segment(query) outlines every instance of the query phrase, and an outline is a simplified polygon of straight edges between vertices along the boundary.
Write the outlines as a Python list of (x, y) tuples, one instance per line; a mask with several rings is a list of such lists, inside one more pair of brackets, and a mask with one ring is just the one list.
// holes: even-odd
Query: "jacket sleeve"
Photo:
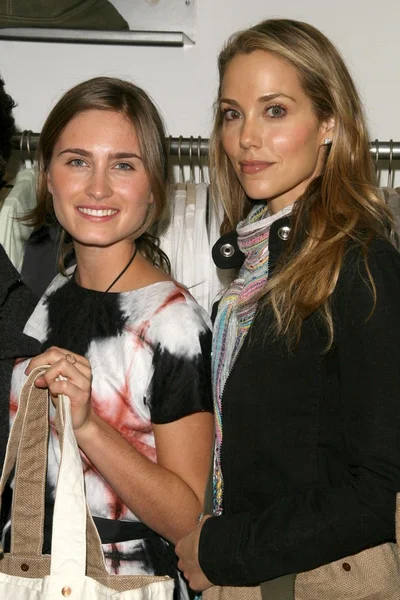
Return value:
[(285, 574), (307, 571), (395, 538), (395, 500), (400, 484), (400, 255), (387, 244), (386, 249), (369, 253), (368, 263), (376, 288), (377, 301), (372, 315), (373, 301), (365, 263), (353, 261), (352, 267), (344, 270), (344, 279), (338, 287), (337, 301), (340, 318), (336, 341), (340, 373), (343, 414), (342, 437), (336, 441), (339, 448), (346, 449), (349, 478), (340, 488), (316, 483), (256, 512), (209, 518), (203, 526), (199, 545), (199, 562), (206, 575), (215, 585), (254, 585)]

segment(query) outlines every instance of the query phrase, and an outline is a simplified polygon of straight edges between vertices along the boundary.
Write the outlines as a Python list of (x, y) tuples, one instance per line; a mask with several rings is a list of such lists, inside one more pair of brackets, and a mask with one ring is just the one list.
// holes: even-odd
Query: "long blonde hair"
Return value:
[[(328, 348), (333, 340), (333, 324), (329, 300), (337, 282), (348, 240), (352, 239), (363, 247), (365, 256), (369, 241), (376, 235), (390, 239), (392, 224), (391, 213), (376, 194), (374, 167), (369, 148), (369, 139), (360, 99), (344, 61), (334, 46), (320, 31), (306, 23), (284, 19), (270, 19), (232, 36), (220, 54), (218, 62), (220, 84), (215, 110), (215, 120), (210, 146), (210, 167), (214, 196), (222, 201), (225, 215), (222, 231), (232, 230), (248, 213), (252, 204), (245, 194), (222, 147), (221, 134), (223, 118), (218, 106), (223, 78), (228, 64), (237, 54), (247, 54), (259, 50), (271, 53), (293, 66), (296, 70), (302, 87), (310, 99), (319, 122), (333, 118), (335, 125), (332, 145), (327, 154), (322, 174), (312, 181), (303, 195), (295, 204), (291, 220), (291, 232), (287, 249), (265, 289), (263, 303), (272, 306), (275, 316), (275, 334), (286, 336), (290, 343), (299, 338), (303, 320), (318, 309), (327, 327), (329, 337)], [(371, 285), (375, 303), (375, 287), (370, 276)]]
[[(159, 247), (157, 238), (153, 233), (162, 216), (167, 204), (168, 164), (168, 154), (165, 131), (162, 119), (153, 102), (144, 90), (127, 81), (116, 78), (98, 77), (78, 84), (65, 93), (50, 112), (43, 126), (39, 140), (37, 152), (38, 167), (37, 206), (24, 220), (36, 228), (50, 224), (56, 220), (51, 195), (48, 189), (47, 176), (55, 144), (64, 129), (74, 117), (88, 110), (114, 111), (123, 114), (135, 128), (153, 198), (141, 227), (135, 234), (135, 242), (144, 256), (165, 271), (169, 271), (169, 259)], [(65, 258), (72, 247), (71, 239), (67, 233), (61, 232), (59, 268), (63, 272)]]

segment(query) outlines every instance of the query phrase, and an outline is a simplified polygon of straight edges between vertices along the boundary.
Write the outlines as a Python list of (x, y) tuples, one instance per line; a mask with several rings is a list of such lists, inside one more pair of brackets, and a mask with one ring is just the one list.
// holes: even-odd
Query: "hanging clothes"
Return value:
[(397, 236), (398, 236), (397, 243), (398, 248), (400, 249), (400, 243), (399, 245), (400, 237), (400, 187), (395, 188), (379, 188), (378, 193), (381, 198), (391, 210), (393, 212), (395, 219), (395, 228)]
[(160, 247), (167, 255), (170, 261), (172, 277), (180, 283), (186, 285), (182, 279), (183, 273), (183, 258), (182, 254), (183, 234), (185, 223), (186, 191), (186, 185), (182, 183), (178, 183), (170, 187), (169, 204), (169, 212), (167, 216), (164, 220), (161, 227), (162, 231), (160, 235)]
[(159, 239), (160, 247), (167, 256), (171, 263), (172, 254), (173, 253), (171, 224), (174, 214), (174, 207), (175, 185), (171, 184), (168, 190), (168, 198), (167, 205), (165, 209), (158, 225), (156, 234)]
[(193, 294), (198, 302), (205, 310), (209, 311), (210, 297), (209, 270), (211, 255), (207, 224), (208, 186), (205, 182), (196, 184), (195, 190), (195, 202), (193, 247), (194, 247), (193, 258)]
[(6, 187), (2, 189), (2, 194), (4, 199), (0, 209), (0, 243), (4, 248), (10, 260), (16, 269), (20, 272), (22, 266), (25, 244), (29, 237), (33, 228), (25, 224), (19, 219), (35, 208), (37, 202), (36, 195), (36, 175), (34, 169), (24, 169), (19, 172), (16, 177), (11, 188)]
[(222, 291), (226, 289), (235, 276), (236, 271), (232, 269), (221, 269), (217, 268), (212, 258), (211, 248), (220, 237), (220, 228), (223, 216), (223, 210), (221, 206), (214, 203), (209, 196), (209, 186), (206, 182), (194, 183), (181, 183), (171, 186), (169, 202), (170, 202), (168, 217), (161, 223), (160, 243), (161, 249), (167, 254), (171, 263), (171, 274), (177, 281), (185, 286), (200, 305), (210, 314), (214, 302)]

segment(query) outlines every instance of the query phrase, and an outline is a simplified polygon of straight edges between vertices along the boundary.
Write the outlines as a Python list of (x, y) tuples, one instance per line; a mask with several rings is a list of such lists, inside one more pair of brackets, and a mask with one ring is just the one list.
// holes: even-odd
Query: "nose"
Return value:
[(108, 174), (106, 169), (93, 169), (90, 174), (89, 178), (87, 182), (86, 192), (89, 196), (98, 201), (102, 200), (111, 196), (112, 194), (112, 188), (110, 183)]
[(262, 137), (260, 124), (255, 117), (246, 117), (242, 122), (239, 141), (241, 149), (248, 149), (252, 147), (260, 148), (262, 144)]

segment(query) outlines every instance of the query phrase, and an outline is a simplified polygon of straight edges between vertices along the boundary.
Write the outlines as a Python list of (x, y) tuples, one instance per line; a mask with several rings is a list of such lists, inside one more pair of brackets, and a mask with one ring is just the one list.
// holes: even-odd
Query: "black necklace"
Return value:
[[(113, 286), (114, 286), (127, 270), (130, 266), (135, 258), (137, 253), (137, 247), (135, 244), (135, 249), (131, 257), (126, 265), (123, 269), (108, 287), (103, 293), (103, 296), (108, 293)], [(77, 269), (75, 269), (74, 272), (74, 280), (77, 284), (76, 279), (76, 275)]]
[(126, 265), (123, 269), (115, 279), (105, 291), (104, 294), (105, 294), (110, 291), (110, 290), (124, 274), (132, 263), (137, 253), (137, 247), (135, 244), (135, 249), (130, 259)]

